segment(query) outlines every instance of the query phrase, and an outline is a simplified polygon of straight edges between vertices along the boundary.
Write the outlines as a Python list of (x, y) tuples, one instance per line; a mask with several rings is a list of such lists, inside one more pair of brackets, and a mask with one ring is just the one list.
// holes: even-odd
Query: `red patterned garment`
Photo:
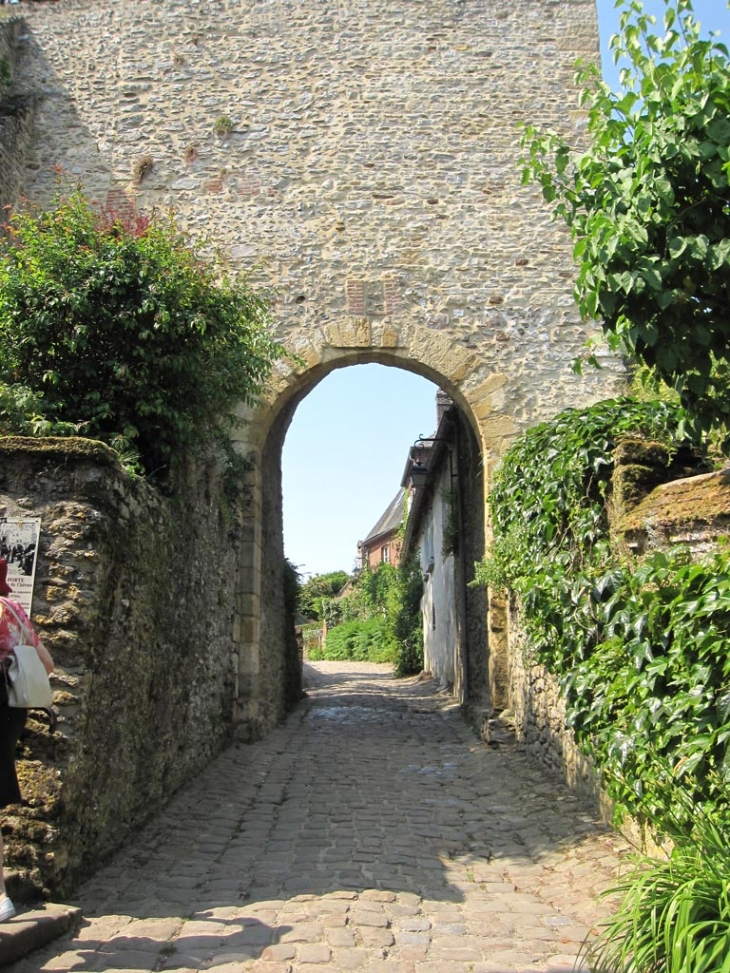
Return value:
[[(0, 661), (8, 655), (16, 645), (23, 643), (38, 647), (40, 640), (33, 627), (25, 611), (20, 604), (10, 599), (0, 598)], [(10, 601), (13, 608), (23, 623), (23, 627), (21, 627), (11, 611), (5, 606), (4, 601)]]

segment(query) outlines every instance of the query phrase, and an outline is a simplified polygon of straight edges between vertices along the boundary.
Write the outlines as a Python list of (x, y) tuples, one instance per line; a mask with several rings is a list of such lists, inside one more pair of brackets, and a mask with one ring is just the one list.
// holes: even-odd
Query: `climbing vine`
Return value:
[(600, 403), (584, 411), (570, 410), (528, 432), (509, 450), (496, 474), (490, 501), (495, 537), (493, 556), (478, 566), (478, 581), (508, 588), (520, 596), (521, 618), (533, 657), (558, 677), (567, 700), (567, 720), (583, 750), (595, 756), (619, 811), (650, 813), (657, 827), (677, 820), (674, 782), (681, 781), (684, 791), (719, 813), (727, 811), (725, 792), (730, 779), (730, 663), (726, 649), (730, 635), (730, 548), (722, 548), (701, 562), (690, 562), (686, 551), (656, 552), (640, 560), (611, 544), (608, 512), (614, 449), (623, 437), (640, 435), (677, 449), (679, 422), (676, 407), (669, 403), (641, 403), (624, 398)]
[(555, 218), (566, 224), (572, 233), (577, 273), (575, 296), (582, 315), (598, 320), (609, 342), (656, 369), (658, 375), (678, 392), (689, 418), (701, 429), (708, 430), (730, 421), (730, 398), (727, 393), (730, 363), (730, 185), (727, 160), (730, 147), (730, 61), (727, 48), (715, 39), (703, 39), (690, 0), (664, 0), (664, 15), (659, 25), (638, 0), (616, 0), (621, 30), (610, 40), (614, 59), (622, 64), (620, 91), (612, 92), (602, 80), (595, 62), (579, 65), (577, 76), (585, 116), (584, 141), (580, 149), (555, 132), (528, 125), (522, 140), (524, 181), (538, 182)]

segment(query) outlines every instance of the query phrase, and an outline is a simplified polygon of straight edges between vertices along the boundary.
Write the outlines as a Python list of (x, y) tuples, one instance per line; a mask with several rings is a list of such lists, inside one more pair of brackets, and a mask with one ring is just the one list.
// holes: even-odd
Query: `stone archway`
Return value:
[[(412, 325), (400, 330), (361, 319), (330, 326), (319, 333), (321, 344), (308, 337), (290, 345), (291, 359), (281, 362), (257, 408), (242, 410), (236, 445), (251, 461), (250, 479), (251, 499), (240, 563), (239, 600), (239, 717), (243, 733), (258, 736), (284, 717), (287, 707), (287, 675), (285, 615), (283, 608), (283, 543), (281, 457), (285, 435), (300, 401), (334, 369), (373, 362), (412, 371), (434, 382), (454, 400), (468, 430), (470, 463), (477, 472), (478, 494), (470, 493), (475, 539), (469, 554), (476, 561), (484, 551), (485, 500), (490, 467), (521, 428), (517, 418), (520, 383), (507, 373), (491, 370), (479, 357), (440, 333)], [(483, 594), (473, 596), (468, 628), (471, 647), (471, 701), (475, 707), (504, 706), (502, 675), (504, 666), (499, 605), (495, 605), (493, 639), (488, 636), (486, 603)]]
[(280, 441), (298, 401), (330, 370), (357, 362), (378, 362), (410, 369), (444, 386), (467, 418), (487, 474), (513, 435), (567, 406), (585, 404), (615, 391), (617, 368), (578, 381), (569, 365), (595, 331), (578, 317), (570, 292), (574, 273), (569, 234), (553, 220), (535, 188), (520, 185), (519, 124), (534, 121), (577, 137), (584, 122), (574, 83), (575, 58), (598, 59), (596, 9), (592, 0), (527, 4), (438, 2), (301, 4), (278, 0), (263, 3), (201, 4), (195, 0), (139, 0), (135, 3), (66, 1), (28, 6), (12, 60), (15, 83), (34, 110), (33, 137), (19, 142), (4, 167), (10, 185), (42, 204), (55, 194), (59, 167), (83, 184), (92, 197), (166, 211), (171, 205), (196, 240), (211, 237), (231, 272), (245, 271), (254, 285), (273, 293), (279, 337), (298, 359), (282, 362), (258, 408), (248, 412), (237, 446), (252, 460), (251, 502), (238, 578), (239, 720), (253, 728), (269, 725), (280, 716), (280, 693), (268, 692), (276, 657), (261, 647), (268, 638), (262, 579), (278, 527)]

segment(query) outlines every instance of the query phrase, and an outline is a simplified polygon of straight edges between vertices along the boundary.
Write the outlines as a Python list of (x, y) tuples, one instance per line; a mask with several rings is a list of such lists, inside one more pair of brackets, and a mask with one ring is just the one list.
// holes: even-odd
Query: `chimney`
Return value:
[(437, 428), (439, 426), (444, 415), (453, 404), (452, 400), (442, 389), (437, 390), (436, 398)]

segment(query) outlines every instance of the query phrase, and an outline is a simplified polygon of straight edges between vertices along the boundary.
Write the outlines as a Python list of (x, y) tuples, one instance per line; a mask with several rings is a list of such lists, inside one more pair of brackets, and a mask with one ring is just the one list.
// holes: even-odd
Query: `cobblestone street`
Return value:
[(508, 746), (491, 747), (477, 740), (448, 696), (435, 692), (432, 683), (393, 679), (388, 667), (354, 663), (317, 663), (306, 667), (308, 697), (286, 723), (258, 744), (233, 746), (172, 800), (165, 813), (144, 829), (120, 856), (79, 891), (76, 901), (85, 914), (80, 932), (9, 968), (14, 973), (46, 971), (215, 971), (219, 973), (356, 970), (366, 973), (570, 973), (583, 940), (607, 906), (594, 897), (614, 879), (626, 843), (593, 819), (569, 791), (523, 753)]

